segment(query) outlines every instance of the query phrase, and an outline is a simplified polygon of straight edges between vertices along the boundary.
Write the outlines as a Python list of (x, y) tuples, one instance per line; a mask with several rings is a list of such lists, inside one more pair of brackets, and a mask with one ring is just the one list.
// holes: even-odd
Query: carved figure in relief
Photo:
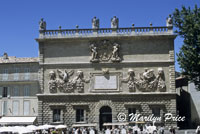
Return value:
[(114, 61), (120, 61), (121, 60), (119, 56), (119, 46), (120, 48), (119, 44), (115, 43), (114, 44), (112, 53), (112, 57), (111, 60)]
[(157, 83), (155, 78), (156, 78), (154, 74), (154, 70), (152, 69), (148, 69), (146, 68), (144, 73), (140, 74), (139, 79), (136, 83), (138, 89), (142, 91), (154, 91), (156, 89)]
[(128, 71), (128, 77), (122, 80), (123, 82), (127, 82), (128, 87), (130, 92), (132, 92), (136, 90), (136, 85), (135, 85), (137, 80), (135, 79), (135, 75), (134, 70), (130, 69)]
[(158, 74), (156, 78), (158, 82), (157, 87), (158, 90), (162, 92), (165, 91), (166, 91), (166, 87), (164, 75), (164, 72), (162, 68), (158, 68)]
[(84, 77), (83, 71), (79, 71), (81, 70), (77, 71), (77, 76), (73, 79), (73, 83), (75, 87), (78, 91), (79, 92), (83, 92), (84, 88), (84, 83), (88, 83), (89, 81), (90, 80), (86, 80)]
[(49, 85), (49, 89), (50, 93), (56, 93), (57, 91), (57, 86), (56, 75), (54, 71), (50, 71), (49, 73), (50, 81), (48, 83)]
[(99, 18), (98, 20), (95, 16), (92, 20), (92, 28), (94, 29), (98, 29), (99, 27)]
[(70, 76), (72, 76), (74, 72), (73, 70), (68, 71), (66, 70), (62, 71), (58, 69), (57, 71), (58, 73), (59, 79), (57, 81), (57, 89), (58, 87), (59, 91), (64, 92), (70, 92), (73, 88), (73, 83), (69, 80)]
[(39, 23), (39, 30), (46, 30), (46, 23), (43, 19), (42, 17)]
[(115, 16), (112, 18), (111, 19), (111, 28), (118, 28), (119, 19)]
[(116, 43), (112, 43), (111, 41), (107, 40), (103, 40), (95, 43), (92, 43), (89, 48), (90, 48), (91, 52), (91, 55), (90, 62), (108, 62), (112, 61), (113, 62), (117, 62), (121, 61), (121, 59), (119, 53), (120, 49), (120, 45)]
[(97, 55), (98, 57), (97, 48), (97, 47), (93, 45), (95, 44), (92, 44), (90, 45), (91, 55), (91, 60), (89, 61), (94, 62), (95, 62), (99, 61)]

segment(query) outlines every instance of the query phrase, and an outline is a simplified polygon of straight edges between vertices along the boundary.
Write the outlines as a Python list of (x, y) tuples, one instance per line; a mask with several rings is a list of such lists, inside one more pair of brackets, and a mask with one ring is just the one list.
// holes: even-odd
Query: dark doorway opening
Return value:
[(112, 121), (112, 109), (108, 106), (103, 106), (100, 110), (99, 121), (99, 126), (101, 131), (103, 127), (103, 123), (111, 123)]

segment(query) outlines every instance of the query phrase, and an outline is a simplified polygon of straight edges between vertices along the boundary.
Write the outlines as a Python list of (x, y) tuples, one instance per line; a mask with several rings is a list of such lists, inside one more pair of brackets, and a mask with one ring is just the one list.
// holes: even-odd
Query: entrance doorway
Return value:
[(103, 123), (111, 123), (112, 121), (112, 109), (108, 106), (103, 106), (100, 110), (99, 121), (99, 126), (101, 131), (103, 127)]

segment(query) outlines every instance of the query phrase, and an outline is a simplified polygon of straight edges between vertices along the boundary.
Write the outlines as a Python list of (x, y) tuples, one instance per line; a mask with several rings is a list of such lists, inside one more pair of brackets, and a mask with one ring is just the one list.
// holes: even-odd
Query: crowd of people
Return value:
[[(77, 127), (67, 128), (69, 127), (63, 128), (59, 128), (52, 127), (44, 129), (38, 129), (32, 132), (23, 133), (26, 134), (175, 134), (175, 127), (171, 126), (167, 128), (162, 126), (158, 128), (159, 127), (154, 126), (142, 125), (138, 125), (140, 126), (134, 125), (136, 126), (105, 126), (101, 129), (103, 130), (97, 130), (96, 127)], [(0, 134), (17, 134), (10, 131), (6, 132), (0, 132)], [(197, 133), (195, 134), (200, 134), (200, 126), (198, 126), (195, 132)], [(19, 134), (24, 134), (22, 133), (16, 133)], [(12, 127), (7, 127), (10, 128)]]

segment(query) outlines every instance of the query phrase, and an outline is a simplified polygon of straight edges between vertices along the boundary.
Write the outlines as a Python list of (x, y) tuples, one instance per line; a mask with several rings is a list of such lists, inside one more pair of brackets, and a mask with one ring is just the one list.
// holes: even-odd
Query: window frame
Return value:
[[(152, 113), (155, 117), (161, 117), (161, 108), (160, 107), (152, 107)], [(157, 110), (159, 110), (157, 111)], [(159, 112), (158, 111), (159, 111)]]
[(79, 109), (76, 109), (76, 119), (75, 117), (77, 123), (78, 122), (84, 122), (85, 121), (85, 117), (84, 113), (85, 115), (85, 110), (81, 108), (77, 108)]
[[(8, 97), (8, 87), (3, 87), (2, 94), (3, 99), (4, 98)], [(6, 90), (5, 91), (5, 89), (6, 89)]]
[(61, 122), (61, 109), (54, 109), (52, 110), (53, 114), (52, 113), (53, 116), (53, 122)]
[(3, 71), (2, 80), (4, 81), (8, 80), (8, 69), (4, 69)]

